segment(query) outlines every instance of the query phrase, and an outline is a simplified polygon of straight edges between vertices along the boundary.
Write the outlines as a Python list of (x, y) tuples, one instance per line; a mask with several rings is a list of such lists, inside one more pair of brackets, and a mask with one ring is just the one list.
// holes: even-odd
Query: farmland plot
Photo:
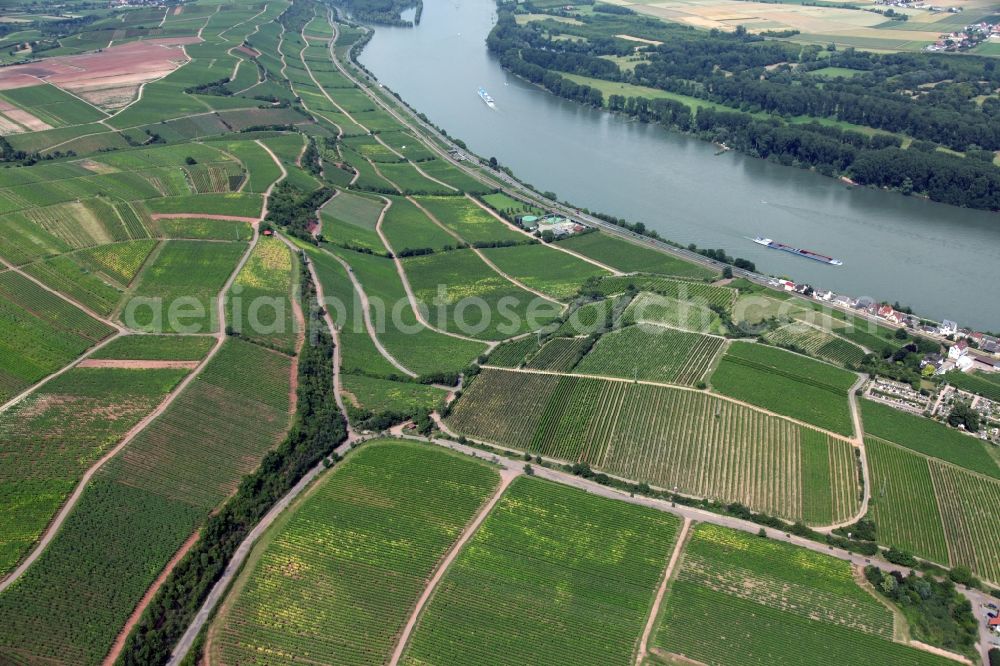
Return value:
[(418, 204), (424, 208), (442, 224), (459, 235), (465, 241), (472, 244), (499, 241), (523, 241), (526, 236), (512, 229), (471, 200), (461, 196), (438, 196), (436, 197), (414, 197)]
[(597, 290), (606, 295), (612, 295), (622, 293), (630, 289), (651, 292), (671, 298), (705, 306), (712, 305), (726, 309), (731, 309), (737, 297), (737, 290), (727, 287), (715, 286), (707, 283), (673, 279), (652, 275), (635, 275), (631, 276), (612, 276), (601, 279), (596, 286)]
[(567, 300), (578, 292), (583, 283), (589, 278), (598, 276), (607, 275), (606, 271), (566, 253), (555, 251), (541, 244), (533, 244), (499, 248), (488, 248), (483, 250), (484, 255), (498, 266), (500, 270), (532, 288), (559, 300)]
[(655, 273), (695, 279), (703, 279), (715, 276), (715, 272), (697, 264), (679, 259), (665, 253), (600, 232), (594, 232), (567, 238), (558, 242), (568, 248), (623, 271)]
[(874, 437), (866, 437), (866, 447), (871, 467), (872, 486), (871, 515), (876, 523), (880, 542), (902, 548), (922, 557), (947, 564), (949, 557), (945, 534), (927, 459)]
[(138, 240), (101, 246), (80, 251), (74, 255), (79, 261), (92, 270), (105, 276), (124, 288), (130, 284), (152, 250), (157, 244), (155, 240)]
[(113, 285), (101, 277), (96, 275), (74, 255), (70, 254), (27, 265), (23, 268), (24, 272), (48, 287), (67, 296), (76, 302), (106, 317), (111, 313), (121, 297), (121, 288)]
[(491, 365), (513, 368), (521, 367), (529, 357), (539, 349), (538, 339), (533, 334), (518, 339), (506, 342), (497, 346), (489, 356), (487, 362)]
[(939, 505), (952, 563), (968, 565), (977, 575), (995, 583), (1000, 582), (1000, 526), (993, 511), (1000, 501), (1000, 482), (967, 472), (954, 466), (931, 460), (929, 464)]
[(555, 332), (556, 335), (572, 336), (589, 335), (602, 332), (615, 323), (615, 319), (621, 316), (629, 303), (630, 296), (622, 295), (612, 298), (607, 298), (597, 301), (586, 303), (570, 310), (564, 318), (563, 322)]
[(647, 324), (638, 324), (604, 334), (575, 368), (577, 373), (649, 380), (660, 382), (690, 385), (702, 380), (725, 343), (723, 338), (703, 335)]
[(516, 479), (450, 567), (420, 619), (401, 662), (408, 665), (489, 663), (510, 665), (571, 663), (585, 665), (628, 664), (642, 630), (678, 528), (678, 519), (669, 514), (587, 494), (580, 490), (532, 478)]
[(0, 272), (0, 398), (6, 400), (31, 384), (61, 367), (113, 332), (111, 328), (13, 271)]
[(408, 258), (403, 263), (418, 301), (428, 309), (431, 322), (440, 328), (484, 339), (499, 339), (538, 329), (552, 321), (560, 310), (559, 306), (522, 289), (494, 271), (469, 249)]
[(104, 658), (129, 614), (172, 556), (211, 510), (234, 491), (242, 476), (258, 466), (263, 455), (280, 440), (289, 425), (290, 358), (281, 354), (231, 338), (184, 393), (122, 452), (99, 471), (49, 547), (17, 584), (0, 596), (0, 661), (31, 659), (79, 664), (97, 664)]
[(76, 484), (80, 475), (125, 433), (159, 403), (187, 372), (182, 370), (77, 369), (60, 376), (0, 416), (0, 505), (5, 509), (0, 515), (0, 574), (9, 570), (33, 543)]
[(726, 331), (718, 314), (706, 306), (695, 302), (673, 298), (643, 291), (633, 299), (622, 316), (622, 324), (643, 323), (660, 324), (699, 333), (724, 335)]
[(847, 392), (857, 379), (854, 374), (779, 349), (757, 344), (736, 342), (730, 345), (719, 366), (711, 378), (712, 387), (721, 393), (818, 426), (843, 435), (851, 435), (853, 428), (849, 409)]
[(215, 338), (208, 336), (146, 335), (122, 335), (92, 354), (87, 358), (98, 359), (184, 361), (200, 361), (215, 344)]
[(420, 209), (407, 199), (399, 197), (392, 197), (393, 204), (387, 211), (383, 224), (383, 231), (397, 254), (406, 255), (408, 251), (428, 249), (438, 251), (447, 247), (451, 248), (456, 245), (455, 239), (430, 220)]
[(533, 369), (567, 372), (574, 367), (589, 343), (586, 338), (552, 338), (531, 358), (526, 367)]
[(833, 363), (848, 366), (857, 365), (863, 360), (865, 353), (860, 347), (837, 336), (819, 329), (800, 322), (787, 324), (763, 336), (773, 344), (792, 348)]
[(495, 472), (479, 462), (439, 450), (401, 442), (368, 443), (326, 476), (275, 527), (258, 549), (259, 555), (238, 579), (232, 600), (212, 626), (213, 663), (238, 664), (254, 660), (263, 653), (287, 655), (288, 659), (345, 665), (386, 663), (398, 635), (433, 569), (499, 481)]
[(295, 352), (297, 328), (293, 312), (292, 295), (295, 263), (288, 247), (277, 238), (262, 237), (235, 280), (227, 296), (227, 309), (230, 313), (227, 319), (235, 332), (243, 338), (290, 354)]
[(792, 520), (846, 520), (856, 513), (858, 506), (858, 481), (850, 443), (836, 438), (826, 438), (827, 453), (816, 468), (815, 441), (808, 455), (802, 452), (803, 427), (702, 392), (629, 382), (484, 369), (456, 403), (446, 422), (452, 429), (467, 436), (563, 460), (586, 462), (596, 469), (695, 496), (735, 502)]
[(346, 400), (353, 406), (377, 413), (385, 412), (410, 413), (419, 408), (430, 410), (436, 408), (446, 396), (446, 391), (434, 386), (402, 381), (394, 381), (360, 375), (347, 374), (341, 377)]
[[(948, 659), (893, 642), (891, 612), (854, 582), (849, 564), (824, 555), (709, 524), (696, 526), (675, 581), (671, 583), (652, 643), (666, 654), (683, 655), (683, 659), (722, 666), (819, 665), (828, 663), (831, 653), (844, 663), (886, 663), (914, 666), (954, 664)], [(718, 617), (726, 617), (725, 632), (706, 631)]]
[[(211, 243), (183, 240), (172, 240), (165, 242), (157, 256), (143, 271), (131, 300), (124, 306), (123, 319), (127, 324), (131, 318), (134, 327), (154, 332), (203, 333), (216, 329), (214, 304), (220, 290), (247, 247), (243, 242), (225, 242)], [(170, 317), (171, 309), (182, 312), (181, 317)]]
[(932, 420), (912, 415), (869, 400), (860, 400), (866, 433), (888, 440), (925, 455), (938, 458), (969, 470), (1000, 479), (1000, 467), (981, 441)]

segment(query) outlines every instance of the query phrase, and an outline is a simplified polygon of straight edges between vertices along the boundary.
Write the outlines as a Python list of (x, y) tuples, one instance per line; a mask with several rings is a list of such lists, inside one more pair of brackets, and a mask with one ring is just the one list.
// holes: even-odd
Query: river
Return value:
[[(848, 187), (834, 179), (730, 152), (719, 155), (713, 144), (560, 99), (505, 72), (487, 51), (484, 40), (496, 19), (494, 0), (425, 0), (420, 26), (412, 29), (380, 27), (359, 60), (420, 112), (482, 156), (494, 156), (525, 181), (581, 206), (641, 222), (676, 242), (720, 249), (754, 261), (761, 272), (785, 276), (840, 293), (900, 302), (933, 319), (949, 318), (967, 326), (1000, 331), (1000, 295), (996, 274), (1000, 266), (1000, 214), (962, 209), (891, 193)], [(842, 259), (843, 267), (833, 267), (758, 246), (747, 238), (760, 235)], [(496, 110), (486, 106), (475, 92), (482, 85), (497, 99)]]

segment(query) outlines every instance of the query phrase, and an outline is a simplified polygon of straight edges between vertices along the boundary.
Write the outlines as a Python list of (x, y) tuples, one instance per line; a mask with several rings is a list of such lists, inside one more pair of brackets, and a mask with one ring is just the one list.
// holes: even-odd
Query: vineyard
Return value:
[(107, 276), (123, 288), (129, 285), (156, 244), (155, 240), (137, 240), (137, 241), (117, 243), (83, 250), (73, 255), (84, 264), (90, 266), (94, 271)]
[(1000, 482), (969, 473), (955, 467), (933, 460), (929, 463), (946, 536), (953, 562), (969, 566), (973, 572), (994, 583), (1000, 582), (1000, 528), (994, 510), (1000, 503)]
[[(468, 436), (564, 460), (583, 461), (602, 471), (692, 495), (742, 503), (752, 508), (791, 519), (823, 524), (850, 519), (858, 509), (858, 481), (852, 446), (842, 439), (804, 435), (804, 427), (701, 392), (628, 382), (486, 369), (469, 386), (448, 417), (449, 428)], [(802, 439), (810, 438), (804, 453)]]
[(116, 635), (151, 583), (199, 522), (235, 489), (243, 475), (256, 468), (265, 452), (280, 440), (288, 426), (290, 358), (231, 338), (198, 377), (170, 407), (98, 473), (50, 546), (17, 585), (0, 596), (0, 660), (25, 653), (76, 664), (97, 664), (107, 653)]
[(448, 570), (414, 632), (401, 663), (410, 665), (490, 663), (497, 664), (627, 664), (632, 656), (678, 529), (678, 519), (670, 514), (594, 496), (576, 489), (529, 478), (516, 480)]
[(291, 360), (287, 356), (231, 338), (189, 387), (170, 406), (167, 411), (148, 427), (120, 454), (106, 466), (117, 480), (207, 509), (212, 508), (234, 490), (240, 478), (254, 469), (263, 455), (279, 442), (289, 424), (289, 403)]
[(406, 198), (394, 197), (383, 221), (383, 231), (396, 253), (405, 254), (407, 250), (429, 249), (440, 250), (446, 247), (454, 247), (456, 243), (454, 238), (434, 223), (415, 205)]
[[(851, 565), (826, 556), (708, 524), (697, 526), (686, 548), (682, 565), (666, 596), (652, 644), (666, 653), (682, 655), (682, 659), (723, 666), (820, 666), (830, 663), (831, 654), (841, 663), (875, 663), (908, 666), (942, 666), (955, 662), (892, 641), (892, 617), (890, 611), (852, 581)], [(719, 624), (722, 618), (726, 628), (721, 631), (705, 631)]]
[(736, 342), (730, 345), (711, 378), (712, 387), (719, 392), (777, 413), (801, 420), (843, 435), (851, 435), (853, 428), (850, 415), (847, 392), (857, 379), (852, 373), (779, 349), (758, 344)]
[(489, 356), (487, 362), (492, 365), (503, 367), (516, 368), (521, 367), (529, 356), (539, 349), (538, 341), (535, 335), (530, 335), (498, 345)]
[(104, 280), (90, 272), (73, 254), (56, 257), (42, 262), (30, 263), (23, 268), (24, 272), (48, 287), (65, 295), (84, 306), (104, 316), (111, 314), (121, 295), (121, 291)]
[(64, 366), (94, 344), (112, 333), (112, 329), (13, 271), (0, 272), (0, 399), (5, 401), (50, 373)]
[(695, 279), (709, 279), (717, 274), (713, 271), (697, 264), (679, 259), (659, 251), (600, 232), (575, 236), (559, 241), (561, 245), (623, 271), (655, 273)]
[[(494, 217), (491, 213), (483, 209), (473, 201), (464, 197), (452, 196), (443, 197), (414, 197), (417, 202), (446, 227), (456, 233), (467, 243), (481, 243), (495, 241), (523, 241), (525, 237)], [(427, 171), (427, 165), (421, 165)]]
[(819, 358), (844, 366), (856, 366), (863, 360), (865, 353), (860, 347), (835, 335), (802, 323), (791, 323), (770, 332), (763, 337), (776, 346), (788, 347)]
[[(196, 241), (175, 240), (165, 242), (159, 253), (144, 269), (132, 298), (125, 306), (125, 323), (153, 332), (206, 333), (219, 324), (214, 321), (214, 303), (220, 290), (246, 248), (246, 243), (234, 242), (207, 243)], [(187, 315), (178, 318), (170, 317), (171, 308), (182, 309)]]
[(617, 330), (602, 336), (591, 350), (574, 369), (577, 373), (639, 379), (686, 385), (692, 385), (703, 379), (726, 341), (722, 338), (707, 336), (649, 324), (639, 324)]
[(1000, 379), (987, 374), (977, 373), (950, 372), (946, 377), (948, 383), (959, 389), (976, 394), (981, 395), (991, 400), (1000, 402)]
[(0, 458), (5, 462), (0, 468), (0, 505), (5, 509), (0, 515), (0, 575), (10, 569), (32, 544), (77, 483), (81, 474), (136, 423), (158, 404), (187, 372), (182, 370), (77, 369), (62, 375), (0, 415)]
[(488, 259), (498, 266), (500, 270), (530, 287), (559, 300), (566, 300), (575, 295), (587, 279), (596, 276), (607, 275), (606, 271), (566, 253), (554, 251), (550, 248), (540, 244), (486, 249), (482, 251)]
[(480, 463), (435, 449), (396, 442), (368, 443), (331, 472), (288, 514), (259, 549), (259, 559), (241, 575), (226, 610), (217, 618), (211, 630), (212, 663), (240, 664), (255, 660), (261, 653), (281, 653), (289, 659), (341, 665), (387, 663), (398, 634), (436, 565), (497, 484), (497, 474)]
[(735, 289), (698, 282), (678, 280), (652, 275), (635, 275), (631, 276), (615, 276), (602, 278), (596, 285), (596, 289), (601, 293), (608, 295), (623, 293), (629, 289), (654, 293), (662, 296), (705, 306), (714, 306), (728, 310), (732, 308), (738, 293)]
[(873, 437), (866, 437), (866, 448), (871, 469), (872, 496), (870, 513), (877, 526), (879, 540), (883, 543), (905, 549), (919, 556), (946, 564), (950, 561), (948, 548), (927, 459)]
[(622, 315), (622, 324), (648, 323), (664, 325), (699, 333), (724, 335), (726, 331), (718, 314), (706, 306), (657, 294), (644, 292), (637, 295)]
[(977, 439), (926, 418), (915, 416), (869, 400), (860, 400), (866, 433), (895, 443), (922, 454), (940, 459), (966, 469), (1000, 479), (1000, 466), (990, 454), (985, 445)]
[(531, 359), (525, 366), (532, 369), (566, 372), (574, 367), (589, 343), (586, 338), (553, 338), (547, 342)]
[(295, 352), (297, 330), (291, 301), (294, 263), (290, 250), (279, 239), (262, 237), (237, 276), (227, 296), (227, 319), (235, 333), (244, 339), (289, 353)]
[(352, 374), (341, 376), (346, 401), (354, 406), (378, 413), (385, 412), (410, 413), (419, 408), (433, 410), (446, 397), (446, 391), (436, 387), (417, 383), (390, 380)]
[(215, 339), (208, 336), (148, 335), (122, 335), (92, 354), (88, 358), (97, 359), (187, 361), (201, 360), (215, 344)]
[(557, 335), (571, 336), (588, 335), (602, 332), (628, 303), (628, 296), (624, 295), (583, 304), (571, 310), (555, 333)]
[[(544, 302), (537, 296), (520, 288), (494, 271), (469, 249), (407, 258), (403, 263), (416, 297), (430, 312), (430, 321), (440, 328), (484, 339), (497, 339), (535, 330), (554, 320), (560, 309), (556, 304)], [(502, 301), (503, 311), (499, 308)]]

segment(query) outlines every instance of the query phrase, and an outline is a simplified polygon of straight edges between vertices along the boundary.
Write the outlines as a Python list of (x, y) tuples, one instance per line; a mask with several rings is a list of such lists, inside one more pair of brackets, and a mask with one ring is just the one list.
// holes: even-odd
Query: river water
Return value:
[[(966, 326), (1000, 330), (1000, 214), (961, 209), (890, 193), (848, 187), (833, 179), (733, 153), (719, 154), (712, 144), (563, 100), (513, 77), (488, 53), (484, 41), (496, 18), (494, 0), (425, 0), (421, 24), (414, 29), (380, 27), (359, 59), (382, 81), (433, 122), (483, 156), (494, 156), (527, 182), (580, 206), (639, 221), (677, 242), (719, 249), (754, 261), (761, 272), (784, 276), (842, 293), (904, 303), (927, 317), (953, 319)], [(844, 260), (843, 267), (833, 267), (758, 246), (747, 239), (758, 234)], [(497, 99), (497, 109), (489, 109), (476, 94), (482, 85)]]

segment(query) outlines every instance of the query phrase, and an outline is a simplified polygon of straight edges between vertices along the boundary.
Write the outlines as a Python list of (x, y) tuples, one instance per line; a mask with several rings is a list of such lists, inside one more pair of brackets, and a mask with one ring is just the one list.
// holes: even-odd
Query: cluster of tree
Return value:
[(980, 425), (980, 415), (972, 407), (970, 403), (962, 401), (957, 401), (953, 407), (947, 418), (948, 424), (955, 428), (962, 426), (966, 431), (975, 433), (979, 431)]
[(334, 192), (333, 188), (325, 187), (309, 192), (304, 192), (289, 182), (283, 181), (274, 188), (270, 197), (266, 221), (285, 228), (290, 235), (313, 242), (312, 231), (313, 226), (317, 223), (316, 212), (320, 205), (332, 196)]
[[(221, 576), (233, 553), (251, 530), (280, 497), (286, 494), (305, 473), (329, 456), (346, 437), (346, 426), (334, 400), (332, 368), (333, 341), (318, 312), (314, 309), (310, 314), (308, 337), (300, 353), (298, 372), (297, 409), (291, 430), (281, 445), (266, 455), (257, 470), (243, 479), (235, 495), (205, 523), (198, 541), (177, 565), (151, 602), (127, 640), (119, 662), (129, 666), (146, 666), (166, 663), (173, 647), (184, 632), (212, 587)], [(307, 256), (301, 255), (303, 302), (315, 302), (315, 288), (307, 268)]]
[[(926, 195), (935, 201), (982, 209), (1000, 210), (1000, 170), (992, 162), (994, 150), (1000, 149), (1000, 100), (991, 94), (1000, 86), (1000, 70), (990, 58), (954, 58), (930, 54), (873, 54), (848, 50), (820, 60), (820, 48), (768, 40), (740, 29), (733, 33), (701, 32), (632, 15), (597, 14), (580, 18), (579, 25), (546, 21), (518, 25), (512, 12), (503, 11), (486, 43), (506, 68), (558, 95), (596, 107), (605, 103), (598, 89), (566, 79), (564, 73), (635, 84), (709, 101), (732, 109), (700, 107), (674, 100), (609, 95), (607, 107), (648, 122), (657, 122), (716, 141), (750, 155), (812, 169), (831, 176), (847, 175), (860, 184)], [(631, 54), (635, 44), (614, 37), (626, 33), (664, 42), (642, 48), (643, 59), (629, 72), (604, 56)], [(855, 131), (817, 123), (790, 122), (803, 116), (842, 122), (886, 132)], [(814, 70), (833, 66), (855, 70), (856, 76), (831, 78), (814, 76)], [(939, 151), (938, 146), (965, 152), (966, 158)], [(918, 139), (903, 151), (901, 134)], [(586, 38), (582, 40), (557, 39), (565, 33)]]
[(231, 81), (229, 77), (223, 77), (223, 78), (189, 87), (183, 90), (188, 94), (197, 94), (221, 96), (231, 96), (232, 92), (226, 87)]
[[(974, 647), (978, 637), (978, 624), (969, 601), (957, 591), (955, 584), (951, 579), (939, 580), (929, 576), (920, 576), (912, 572), (906, 576), (897, 571), (883, 571), (877, 566), (867, 566), (864, 573), (867, 580), (878, 592), (895, 603), (902, 609), (917, 640), (974, 657)], [(957, 572), (960, 578), (963, 572)]]
[(894, 348), (891, 344), (887, 344), (876, 353), (866, 355), (859, 369), (873, 376), (878, 375), (910, 384), (914, 390), (919, 390), (922, 378), (920, 363), (926, 355), (939, 351), (940, 347), (936, 342), (917, 335), (911, 342), (898, 348)]
[(318, 177), (321, 175), (322, 169), (320, 158), (320, 154), (314, 137), (308, 137), (308, 141), (307, 146), (302, 156), (302, 164), (307, 171), (313, 175)]
[(0, 136), (0, 163), (6, 163), (4, 168), (9, 168), (13, 165), (20, 166), (31, 166), (41, 161), (57, 159), (64, 157), (72, 157), (76, 156), (75, 151), (70, 150), (65, 152), (61, 151), (54, 151), (50, 153), (43, 154), (14, 149), (5, 137)]
[[(422, 0), (337, 0), (337, 3), (346, 9), (353, 19), (361, 22), (403, 27), (412, 27), (419, 23), (422, 12)], [(405, 20), (401, 18), (402, 11), (416, 7), (416, 13), (413, 21)]]

